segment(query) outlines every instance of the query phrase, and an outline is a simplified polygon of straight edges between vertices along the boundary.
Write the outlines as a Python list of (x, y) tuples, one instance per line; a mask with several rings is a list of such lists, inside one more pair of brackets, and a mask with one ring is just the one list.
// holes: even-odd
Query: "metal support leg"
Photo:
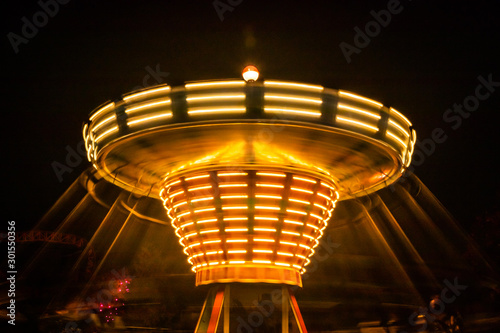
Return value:
[(196, 328), (194, 333), (216, 333), (220, 316), (222, 312), (225, 291), (225, 287), (218, 287), (211, 290), (208, 295), (204, 305)]
[(298, 325), (299, 329), (301, 333), (307, 333), (307, 330), (301, 314), (295, 297), (290, 289), (287, 289), (291, 307)]
[(282, 286), (282, 333), (288, 333), (289, 331), (289, 303), (288, 290), (286, 286)]
[(224, 302), (223, 306), (224, 314), (224, 323), (223, 332), (226, 333), (230, 333), (230, 329), (229, 331), (230, 325), (230, 302), (230, 286), (229, 284), (225, 286), (224, 297)]

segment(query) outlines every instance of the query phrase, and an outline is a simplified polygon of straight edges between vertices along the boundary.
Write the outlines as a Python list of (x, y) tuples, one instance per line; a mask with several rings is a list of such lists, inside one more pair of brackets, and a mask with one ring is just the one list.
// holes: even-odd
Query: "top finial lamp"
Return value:
[(242, 72), (243, 79), (247, 82), (252, 82), (257, 80), (259, 76), (259, 74), (258, 70), (255, 66), (249, 65), (244, 68)]

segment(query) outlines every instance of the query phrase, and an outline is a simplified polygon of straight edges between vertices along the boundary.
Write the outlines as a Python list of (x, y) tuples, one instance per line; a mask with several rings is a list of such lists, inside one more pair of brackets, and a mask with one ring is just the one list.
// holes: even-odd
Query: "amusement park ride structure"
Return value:
[(318, 85), (268, 80), (258, 82), (258, 70), (249, 65), (243, 72), (243, 80), (224, 80), (189, 83), (179, 87), (162, 85), (124, 95), (120, 100), (108, 102), (91, 113), (89, 121), (84, 125), (83, 132), (89, 160), (103, 178), (135, 194), (162, 200), (168, 216), (196, 276), (196, 285), (215, 285), (208, 297), (196, 328), (197, 332), (229, 332), (231, 313), (230, 290), (252, 285), (280, 287), (282, 303), (281, 327), (283, 332), (288, 332), (290, 307), (301, 333), (306, 330), (290, 286), (302, 286), (301, 278), (327, 226), (337, 201), (362, 196), (376, 191), (396, 181), (410, 164), (416, 138), (410, 122), (398, 111), (373, 100), (346, 91), (330, 89)]

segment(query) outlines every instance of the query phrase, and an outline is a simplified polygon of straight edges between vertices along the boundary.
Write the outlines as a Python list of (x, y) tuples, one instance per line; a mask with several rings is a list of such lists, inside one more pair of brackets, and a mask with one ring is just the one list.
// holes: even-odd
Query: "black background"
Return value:
[[(474, 94), (480, 76), (492, 75), (493, 81), (500, 82), (500, 27), (498, 16), (500, 3), (496, 1), (435, 1), (401, 0), (399, 13), (391, 15), (391, 21), (347, 62), (339, 45), (343, 42), (354, 45), (355, 27), (364, 30), (367, 23), (374, 20), (370, 12), (386, 9), (389, 1), (219, 1), (233, 6), (219, 16), (212, 1), (93, 1), (73, 0), (59, 6), (56, 14), (39, 27), (36, 35), (19, 45), (17, 54), (7, 36), (11, 32), (22, 37), (23, 17), (31, 22), (42, 9), (36, 1), (11, 1), (2, 5), (3, 61), (4, 79), (2, 121), (3, 219), (16, 221), (19, 229), (30, 229), (89, 164), (84, 158), (59, 180), (51, 164), (55, 161), (66, 165), (67, 147), (76, 150), (81, 139), (82, 124), (95, 107), (143, 84), (148, 67), (170, 73), (161, 82), (176, 86), (192, 80), (240, 77), (241, 69), (250, 62), (258, 66), (263, 78), (306, 82), (352, 91), (395, 107), (412, 121), (420, 139), (430, 138), (434, 128), (442, 128), (447, 137), (421, 165), (415, 166), (415, 172), (460, 222), (467, 227), (475, 216), (498, 208), (499, 196), (498, 158), (500, 97), (500, 86), (455, 130), (443, 120), (443, 113), (455, 103), (461, 104), (467, 96)], [(157, 84), (151, 78), (147, 84)]]

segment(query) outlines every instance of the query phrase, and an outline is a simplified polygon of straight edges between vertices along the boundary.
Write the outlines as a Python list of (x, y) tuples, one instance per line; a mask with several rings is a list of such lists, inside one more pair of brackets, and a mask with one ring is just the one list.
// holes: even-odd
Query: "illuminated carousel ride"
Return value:
[(292, 290), (302, 286), (301, 275), (305, 272), (338, 201), (357, 197), (374, 192), (396, 181), (410, 164), (416, 136), (410, 122), (398, 111), (375, 101), (349, 92), (309, 84), (266, 80), (257, 82), (258, 72), (253, 66), (243, 72), (244, 80), (225, 80), (189, 83), (179, 87), (159, 86), (125, 95), (119, 100), (107, 103), (95, 110), (83, 130), (89, 159), (100, 175), (108, 181), (134, 194), (162, 200), (168, 216), (196, 276), (196, 285), (212, 285), (197, 325), (196, 332), (230, 332), (244, 315), (240, 311), (248, 300), (267, 301), (284, 333), (291, 327), (301, 332), (307, 332)]

